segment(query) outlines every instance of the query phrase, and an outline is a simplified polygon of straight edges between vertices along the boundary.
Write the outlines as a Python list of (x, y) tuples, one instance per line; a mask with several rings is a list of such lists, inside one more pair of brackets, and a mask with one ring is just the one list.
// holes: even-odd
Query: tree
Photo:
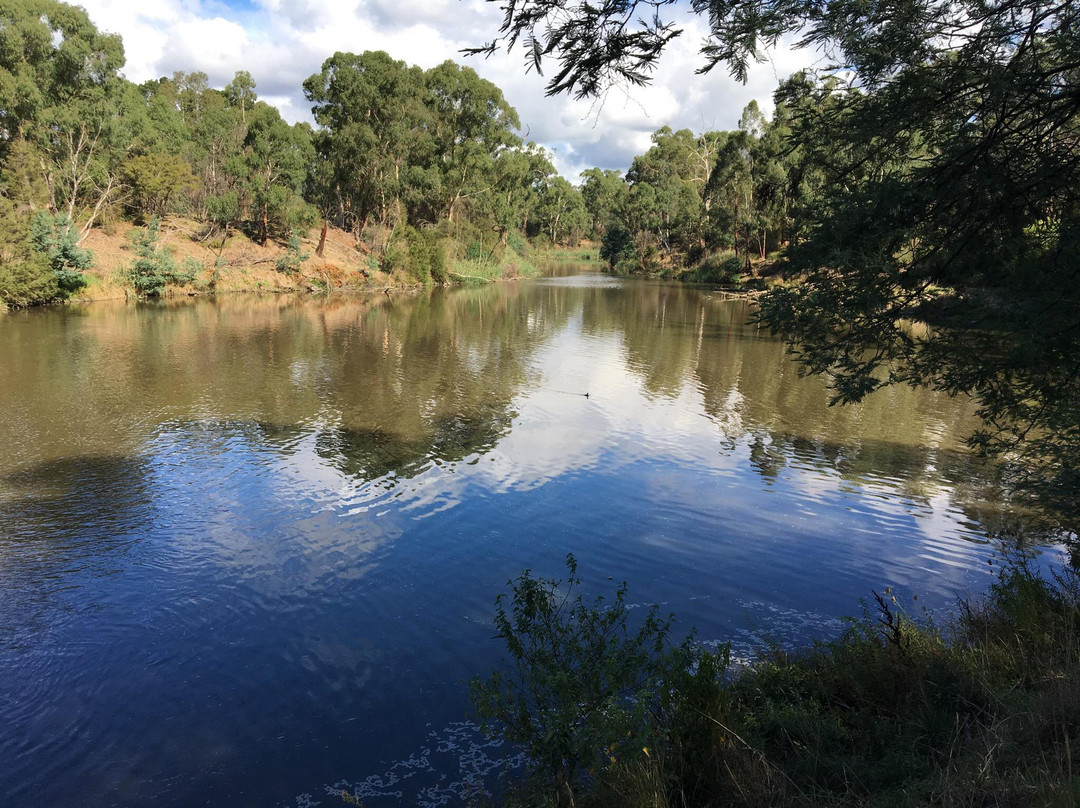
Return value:
[(501, 90), (492, 83), (482, 79), (471, 69), (447, 61), (426, 73), (427, 101), (430, 111), (430, 136), (441, 199), (440, 214), (453, 222), (456, 205), (465, 195), (489, 191), (495, 158), (502, 149), (521, 144), (514, 132), (520, 125), (517, 113), (505, 100)]
[(177, 193), (195, 186), (199, 182), (193, 174), (189, 163), (180, 156), (161, 152), (153, 152), (129, 158), (121, 167), (122, 174), (131, 191), (132, 206), (140, 216), (147, 218), (163, 215), (167, 211), (170, 200)]
[(533, 221), (547, 234), (553, 244), (564, 243), (576, 244), (589, 228), (589, 218), (579, 190), (575, 188), (564, 178), (557, 174), (546, 179), (539, 190)]
[(73, 223), (64, 214), (50, 214), (41, 210), (34, 218), (31, 225), (31, 241), (36, 252), (46, 257), (55, 276), (60, 297), (67, 297), (87, 286), (83, 271), (93, 265), (93, 254), (88, 250), (80, 247)]
[(593, 236), (602, 238), (610, 224), (616, 221), (626, 203), (629, 191), (629, 187), (620, 172), (608, 169), (592, 168), (582, 172), (583, 183), (581, 189), (583, 201), (591, 219)]
[(134, 108), (125, 83), (116, 73), (125, 61), (120, 37), (99, 33), (82, 9), (49, 0), (26, 0), (0, 6), (0, 107), (3, 125), (0, 134), (0, 158), (11, 141), (22, 139), (32, 142), (43, 155), (42, 173), (49, 192), (49, 206), (74, 221), (84, 203), (90, 206), (90, 216), (83, 233), (118, 190), (116, 150), (129, 142), (131, 121), (120, 110)]
[(253, 108), (244, 143), (244, 154), (236, 160), (234, 172), (243, 178), (243, 185), (250, 200), (261, 242), (264, 246), (269, 237), (272, 223), (275, 231), (283, 233), (290, 228), (290, 213), (303, 187), (314, 152), (310, 136), (310, 130), (302, 126), (290, 126), (281, 117), (277, 109), (259, 101)]
[(256, 82), (248, 71), (237, 71), (231, 83), (225, 87), (224, 92), (230, 106), (240, 109), (242, 125), (247, 126), (247, 111), (252, 108), (257, 100), (257, 96), (255, 92)]
[[(985, 426), (971, 443), (995, 454), (1022, 455), (1036, 491), (1072, 517), (1080, 517), (1080, 363), (1080, 254), (1080, 9), (1065, 0), (958, 0), (878, 2), (787, 0), (765, 5), (749, 0), (693, 0), (691, 8), (707, 17), (710, 33), (703, 50), (705, 72), (722, 62), (737, 79), (745, 80), (750, 60), (786, 35), (831, 54), (838, 68), (824, 105), (803, 109), (791, 123), (792, 140), (815, 151), (827, 182), (787, 259), (789, 270), (804, 274), (802, 282), (773, 293), (764, 300), (764, 321), (786, 335), (809, 371), (831, 374), (838, 401), (855, 401), (887, 383), (917, 384), (976, 396)], [(532, 68), (554, 57), (560, 66), (547, 91), (593, 95), (615, 78), (641, 82), (678, 30), (666, 16), (676, 10), (673, 0), (602, 3), (527, 0), (503, 4), (505, 14), (501, 37), (479, 51), (526, 42)]]
[(313, 103), (313, 116), (321, 129), (316, 139), (321, 157), (331, 165), (332, 185), (338, 198), (338, 222), (352, 230), (357, 238), (370, 219), (374, 218), (381, 224), (389, 224), (401, 200), (403, 174), (411, 164), (411, 158), (424, 133), (421, 123), (428, 117), (423, 101), (424, 74), (420, 69), (392, 59), (383, 51), (358, 54), (338, 53), (324, 62), (321, 72), (310, 77), (304, 83), (305, 96)]
[(556, 172), (543, 148), (531, 142), (527, 145), (501, 150), (496, 157), (492, 169), (494, 180), (489, 206), (500, 236), (500, 242), (505, 246), (510, 231), (516, 229), (527, 232), (530, 221), (534, 221), (538, 202), (544, 185)]
[(51, 267), (47, 256), (35, 250), (31, 238), (29, 217), (25, 213), (18, 211), (9, 199), (0, 195), (0, 304), (15, 307), (25, 307), (49, 302), (62, 297), (57, 278)]

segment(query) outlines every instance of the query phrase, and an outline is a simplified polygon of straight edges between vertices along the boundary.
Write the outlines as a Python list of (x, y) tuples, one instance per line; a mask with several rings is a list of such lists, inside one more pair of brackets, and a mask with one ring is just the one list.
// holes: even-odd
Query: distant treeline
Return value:
[(805, 73), (797, 73), (782, 83), (775, 94), (775, 112), (770, 122), (754, 100), (743, 110), (737, 130), (700, 133), (663, 127), (652, 135), (653, 146), (644, 154), (635, 158), (627, 174), (595, 168), (584, 172), (582, 191), (593, 231), (602, 241), (601, 255), (614, 268), (627, 273), (664, 274), (711, 281), (736, 282), (750, 266), (771, 258), (776, 251), (798, 240), (812, 222), (823, 189), (830, 176), (824, 156), (829, 143), (811, 131), (814, 117), (836, 103), (830, 83), (818, 83)]

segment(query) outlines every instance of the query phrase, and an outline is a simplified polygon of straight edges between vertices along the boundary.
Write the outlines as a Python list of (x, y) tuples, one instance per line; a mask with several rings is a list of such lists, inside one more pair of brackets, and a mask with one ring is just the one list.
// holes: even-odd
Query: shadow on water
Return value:
[(496, 445), (499, 439), (508, 433), (514, 416), (513, 412), (491, 406), (474, 415), (448, 415), (435, 418), (428, 431), (418, 435), (406, 436), (378, 429), (335, 428), (320, 432), (316, 440), (316, 452), (346, 475), (368, 481), (391, 475), (408, 479), (430, 468), (432, 464), (461, 462), (474, 455), (482, 455)]
[(4, 606), (0, 610), (0, 643), (16, 646), (56, 626), (58, 609), (67, 615), (95, 607), (92, 600), (67, 597), (72, 592), (91, 580), (110, 577), (128, 563), (130, 550), (139, 543), (153, 519), (154, 507), (148, 466), (140, 457), (88, 456), (47, 461), (0, 477), (0, 578), (3, 582)]
[(0, 541), (12, 545), (35, 545), (44, 553), (93, 552), (104, 545), (110, 550), (125, 544), (130, 536), (145, 528), (153, 513), (149, 467), (141, 457), (83, 456), (50, 460), (0, 477), (0, 500), (3, 504), (4, 519), (0, 521)]

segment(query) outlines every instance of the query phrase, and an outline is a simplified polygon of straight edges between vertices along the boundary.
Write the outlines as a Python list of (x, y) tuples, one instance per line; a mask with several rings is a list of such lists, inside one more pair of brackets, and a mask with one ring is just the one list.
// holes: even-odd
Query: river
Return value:
[(971, 402), (908, 387), (881, 391), (858, 406), (832, 408), (824, 381), (802, 377), (778, 340), (753, 323), (751, 304), (699, 289), (564, 269), (548, 279), (402, 295), (250, 298), (63, 307), (0, 316), (0, 802), (4, 805), (340, 805), (343, 792), (368, 804), (452, 805), (480, 779), (492, 784), (510, 751), (484, 740), (467, 721), (466, 679), (496, 666), (503, 651), (492, 635), (493, 599), (522, 568), (558, 577), (566, 552), (574, 553), (589, 592), (626, 579), (634, 605), (657, 603), (708, 646), (731, 640), (735, 658), (747, 660), (766, 638), (790, 645), (836, 635), (870, 590), (893, 586), (915, 610), (947, 611), (957, 597), (986, 591), (999, 549), (989, 535), (1014, 518), (993, 467), (968, 457), (961, 440), (974, 426)]

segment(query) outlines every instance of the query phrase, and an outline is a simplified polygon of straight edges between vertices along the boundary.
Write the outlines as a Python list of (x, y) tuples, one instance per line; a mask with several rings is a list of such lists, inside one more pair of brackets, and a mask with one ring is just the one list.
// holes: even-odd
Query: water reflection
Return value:
[(831, 408), (823, 381), (801, 378), (778, 341), (754, 325), (748, 304), (669, 284), (565, 274), (543, 281), (394, 296), (312, 299), (241, 297), (16, 313), (0, 319), (0, 712), (0, 788), (13, 806), (56, 802), (77, 791), (83, 804), (283, 804), (299, 794), (379, 793), (382, 773), (408, 771), (416, 793), (456, 794), (429, 763), (417, 744), (463, 717), (463, 679), (490, 666), (501, 650), (491, 640), (491, 602), (504, 581), (525, 567), (557, 575), (565, 552), (574, 551), (592, 584), (626, 578), (640, 603), (659, 602), (700, 628), (703, 640), (744, 639), (747, 617), (793, 641), (832, 631), (871, 586), (895, 585), (933, 606), (986, 586), (994, 536), (1023, 525), (1031, 547), (1045, 547), (1055, 536), (1012, 505), (997, 470), (966, 455), (960, 442), (974, 424), (970, 403), (923, 390), (883, 390), (855, 407)]

